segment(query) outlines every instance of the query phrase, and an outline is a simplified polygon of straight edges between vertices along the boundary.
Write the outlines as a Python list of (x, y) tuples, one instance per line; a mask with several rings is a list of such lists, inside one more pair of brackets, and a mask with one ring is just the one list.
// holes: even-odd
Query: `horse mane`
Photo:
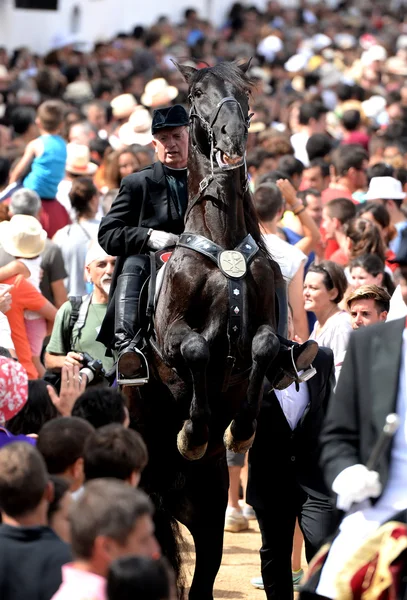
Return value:
[(237, 62), (221, 62), (216, 65), (211, 67), (206, 67), (196, 70), (189, 80), (189, 87), (190, 89), (197, 83), (201, 81), (209, 74), (213, 75), (223, 81), (225, 81), (237, 87), (242, 91), (250, 93), (254, 85), (254, 81), (240, 68)]

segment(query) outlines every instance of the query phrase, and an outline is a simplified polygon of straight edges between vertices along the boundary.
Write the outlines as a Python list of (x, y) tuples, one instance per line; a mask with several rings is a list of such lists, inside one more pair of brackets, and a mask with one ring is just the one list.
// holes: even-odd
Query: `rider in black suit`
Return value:
[[(320, 447), (318, 439), (334, 382), (334, 367), (332, 350), (325, 348), (320, 348), (313, 364), (317, 372), (315, 376), (302, 386), (306, 386), (309, 395), (304, 398), (309, 403), (297, 414), (298, 424), (292, 429), (274, 392), (266, 389), (263, 397), (254, 444), (249, 453), (249, 476), (247, 492), (247, 501), (255, 510), (262, 536), (262, 547), (260, 551), (263, 584), (268, 600), (288, 600), (293, 597), (293, 587), (291, 567), (292, 544), (296, 518), (298, 518), (305, 540), (306, 557), (309, 562), (325, 538), (333, 531), (333, 507), (319, 467)], [(288, 391), (295, 401), (296, 393), (293, 385)]]
[(118, 371), (120, 380), (146, 380), (146, 360), (137, 346), (139, 340), (135, 337), (139, 328), (139, 297), (141, 289), (150, 272), (149, 250), (158, 250), (175, 245), (179, 235), (184, 229), (184, 216), (187, 204), (188, 115), (181, 105), (154, 110), (152, 133), (161, 140), (153, 140), (159, 160), (150, 166), (123, 179), (119, 193), (109, 212), (102, 221), (99, 231), (99, 243), (107, 251), (118, 258), (113, 279), (109, 304), (98, 340), (111, 350), (115, 350), (119, 355)]

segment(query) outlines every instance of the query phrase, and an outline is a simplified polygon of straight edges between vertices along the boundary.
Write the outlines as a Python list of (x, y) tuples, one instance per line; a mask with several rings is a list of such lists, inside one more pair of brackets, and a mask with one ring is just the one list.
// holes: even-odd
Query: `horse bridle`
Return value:
[[(211, 173), (200, 182), (198, 192), (189, 204), (185, 217), (185, 221), (190, 212), (202, 195), (205, 190), (214, 179), (214, 136), (213, 127), (223, 105), (227, 102), (234, 102), (238, 105), (246, 130), (248, 131), (250, 125), (250, 121), (254, 113), (249, 114), (245, 117), (241, 106), (237, 99), (231, 96), (222, 98), (217, 104), (212, 113), (209, 120), (206, 119), (196, 111), (196, 110), (191, 93), (188, 97), (191, 105), (189, 117), (191, 123), (193, 118), (197, 118), (208, 135), (210, 146), (210, 157)], [(249, 185), (247, 174), (246, 156), (244, 156), (245, 178), (245, 190), (247, 190)]]

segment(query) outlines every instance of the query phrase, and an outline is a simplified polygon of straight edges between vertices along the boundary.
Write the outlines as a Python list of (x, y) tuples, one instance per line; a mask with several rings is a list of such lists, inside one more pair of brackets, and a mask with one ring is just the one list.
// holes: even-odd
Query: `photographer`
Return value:
[[(45, 353), (45, 364), (48, 370), (58, 371), (65, 365), (87, 366), (90, 359), (102, 361), (105, 373), (113, 368), (113, 359), (105, 356), (105, 347), (100, 343), (95, 341), (106, 312), (110, 286), (116, 258), (106, 254), (95, 241), (87, 252), (85, 269), (88, 282), (93, 283), (94, 288), (92, 294), (83, 297), (79, 305), (74, 308), (71, 301), (64, 303), (58, 311), (52, 332), (51, 338)], [(75, 323), (72, 323), (72, 316), (75, 309), (74, 319)]]

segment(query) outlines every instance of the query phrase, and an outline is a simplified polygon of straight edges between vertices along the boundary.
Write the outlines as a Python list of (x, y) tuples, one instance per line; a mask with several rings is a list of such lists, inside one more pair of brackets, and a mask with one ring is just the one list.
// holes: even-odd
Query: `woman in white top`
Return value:
[(97, 189), (90, 178), (80, 177), (73, 181), (69, 195), (72, 206), (76, 214), (75, 222), (57, 231), (53, 240), (61, 249), (68, 277), (65, 283), (69, 296), (82, 296), (86, 294), (85, 271), (85, 258), (91, 242), (97, 239), (100, 220), (97, 216), (99, 205), (99, 198)]
[(348, 313), (340, 309), (338, 305), (341, 301), (347, 288), (347, 280), (342, 267), (331, 261), (323, 261), (318, 265), (312, 264), (309, 268), (305, 279), (303, 293), (305, 309), (314, 313), (317, 320), (309, 339), (315, 340), (319, 345), (332, 349), (334, 356), (336, 381), (338, 378), (345, 355), (349, 337), (352, 329)]

